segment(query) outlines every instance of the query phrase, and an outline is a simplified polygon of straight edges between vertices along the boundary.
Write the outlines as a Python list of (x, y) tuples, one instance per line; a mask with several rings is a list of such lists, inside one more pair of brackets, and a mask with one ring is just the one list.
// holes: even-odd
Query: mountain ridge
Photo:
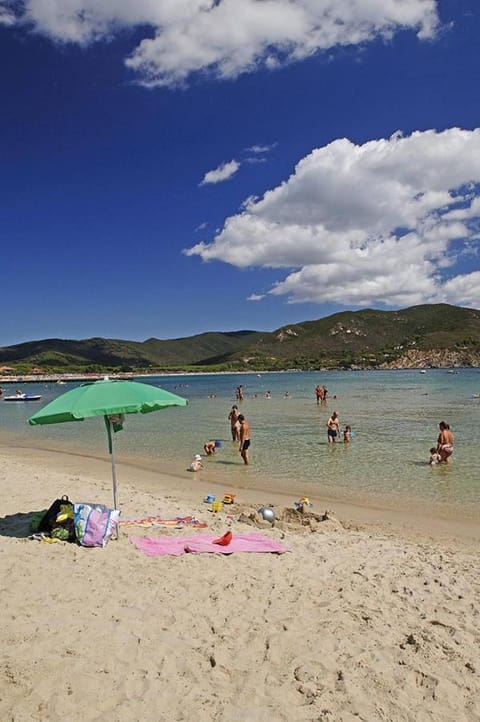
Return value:
[(167, 340), (152, 337), (144, 341), (133, 341), (96, 337), (80, 340), (54, 338), (27, 342), (0, 348), (0, 365), (13, 366), (17, 372), (35, 367), (50, 371), (118, 369), (124, 371), (188, 369), (235, 370), (277, 370), (283, 368), (319, 368), (409, 367), (413, 365), (480, 365), (480, 311), (446, 304), (426, 304), (393, 311), (383, 311), (371, 309), (339, 312), (316, 320), (285, 325), (271, 332), (247, 330), (220, 332), (210, 331), (193, 336)]

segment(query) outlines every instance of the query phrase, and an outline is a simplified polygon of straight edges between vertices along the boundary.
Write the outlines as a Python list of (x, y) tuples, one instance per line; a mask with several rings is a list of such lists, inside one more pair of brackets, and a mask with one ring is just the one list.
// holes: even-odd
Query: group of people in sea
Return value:
[[(239, 446), (239, 452), (245, 465), (250, 464), (249, 449), (251, 442), (251, 437), (250, 424), (244, 415), (239, 412), (238, 405), (234, 404), (228, 415), (228, 419), (230, 423), (232, 442), (238, 442)], [(204, 445), (204, 451), (207, 456), (211, 456), (215, 455), (217, 448), (221, 447), (222, 441), (218, 440), (208, 440)], [(197, 454), (192, 461), (189, 468), (190, 471), (200, 471), (203, 467), (201, 455)], [(237, 399), (238, 397), (238, 390), (243, 387), (237, 387)], [(241, 397), (243, 400), (243, 393)]]
[[(234, 404), (229, 412), (228, 417), (232, 441), (239, 444), (239, 452), (245, 465), (250, 464), (249, 451), (251, 440), (250, 424), (244, 415), (240, 413), (238, 405)], [(450, 461), (454, 448), (454, 436), (448, 423), (442, 420), (439, 424), (439, 433), (436, 446), (431, 446), (429, 464), (446, 463)], [(345, 425), (344, 429), (340, 430), (340, 421), (338, 413), (334, 410), (326, 423), (328, 444), (335, 444), (343, 437), (343, 444), (349, 444), (354, 435), (350, 425)], [(327, 406), (328, 389), (323, 385), (318, 384), (315, 388), (315, 394), (317, 405)], [(221, 440), (209, 440), (204, 445), (204, 451), (207, 456), (213, 456), (221, 445)], [(198, 471), (203, 468), (201, 455), (196, 454), (189, 467), (191, 471)], [(243, 385), (239, 385), (235, 392), (236, 400), (240, 402), (244, 399)], [(265, 398), (270, 398), (270, 392), (266, 393)]]
[(323, 385), (318, 384), (315, 388), (316, 403), (319, 405), (326, 406), (327, 404), (328, 393), (328, 389)]

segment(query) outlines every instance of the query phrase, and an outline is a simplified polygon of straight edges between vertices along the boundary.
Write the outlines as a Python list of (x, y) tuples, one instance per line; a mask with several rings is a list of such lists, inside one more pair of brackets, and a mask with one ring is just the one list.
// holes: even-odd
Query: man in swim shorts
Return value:
[(240, 425), (239, 434), (239, 439), (240, 443), (239, 447), (239, 451), (245, 464), (248, 465), (249, 463), (249, 454), (248, 450), (250, 446), (250, 427), (249, 423), (245, 418), (243, 414), (238, 415), (238, 421)]
[(328, 420), (327, 425), (327, 434), (329, 443), (335, 443), (340, 432), (339, 425), (339, 419), (336, 411), (334, 411), (331, 416)]

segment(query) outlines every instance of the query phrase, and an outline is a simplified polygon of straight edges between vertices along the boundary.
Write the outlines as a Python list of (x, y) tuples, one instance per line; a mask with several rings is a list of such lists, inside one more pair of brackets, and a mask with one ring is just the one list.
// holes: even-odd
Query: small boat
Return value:
[(36, 401), (42, 399), (41, 395), (34, 395), (22, 393), (23, 394), (17, 394), (10, 396), (3, 397), (5, 401)]
[(423, 370), (423, 369), (419, 371), (419, 373), (424, 374), (426, 374), (426, 370)]

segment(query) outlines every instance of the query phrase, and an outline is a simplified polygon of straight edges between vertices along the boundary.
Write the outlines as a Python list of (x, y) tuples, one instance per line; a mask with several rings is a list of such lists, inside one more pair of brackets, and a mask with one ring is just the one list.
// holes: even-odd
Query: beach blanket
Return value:
[(220, 544), (218, 538), (205, 534), (197, 534), (193, 536), (175, 537), (143, 537), (133, 536), (129, 537), (130, 541), (147, 556), (163, 556), (168, 555), (179, 556), (186, 553), (211, 553), (230, 554), (236, 552), (265, 552), (281, 554), (291, 550), (281, 544), (259, 533), (254, 532), (245, 534), (234, 534), (227, 545)]
[(206, 522), (201, 522), (193, 516), (180, 517), (176, 517), (172, 519), (166, 519), (161, 517), (151, 516), (150, 517), (121, 519), (119, 523), (123, 526), (138, 526), (145, 527), (156, 526), (181, 528), (186, 525), (196, 528), (205, 528), (208, 526)]

